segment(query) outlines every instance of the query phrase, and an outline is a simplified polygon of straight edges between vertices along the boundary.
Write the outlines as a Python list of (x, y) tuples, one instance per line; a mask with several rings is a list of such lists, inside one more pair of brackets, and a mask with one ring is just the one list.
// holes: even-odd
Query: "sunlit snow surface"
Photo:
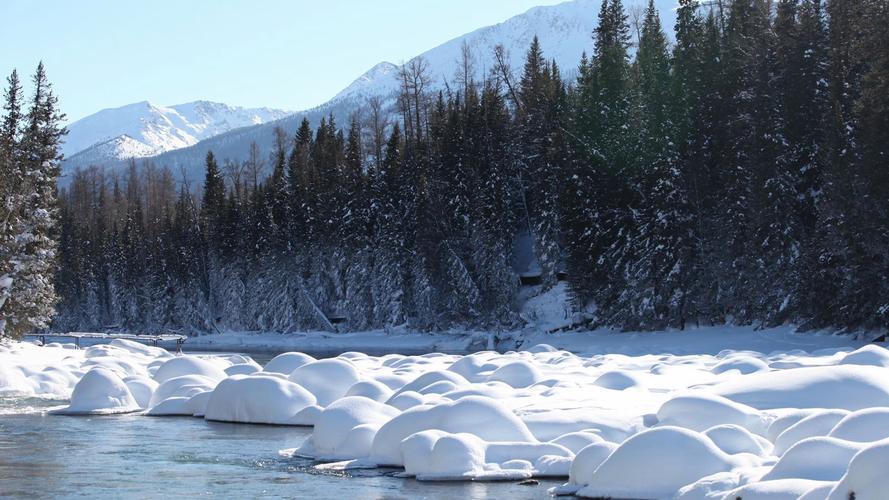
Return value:
[[(302, 443), (280, 443), (281, 455), (315, 459), (324, 472), (403, 467), (403, 476), (436, 481), (518, 480), (528, 478), (564, 478), (565, 484), (552, 493), (615, 498), (830, 498), (889, 499), (889, 483), (884, 472), (889, 463), (889, 351), (876, 345), (843, 347), (836, 337), (812, 338), (809, 350), (786, 350), (793, 339), (803, 344), (806, 337), (748, 338), (750, 346), (785, 348), (769, 352), (727, 350), (713, 354), (639, 354), (631, 348), (635, 338), (648, 343), (652, 337), (611, 335), (609, 342), (623, 342), (622, 354), (574, 354), (544, 344), (505, 354), (489, 351), (464, 356), (440, 354), (371, 356), (355, 352), (321, 360), (292, 352), (271, 360), (263, 372), (248, 356), (174, 356), (165, 351), (125, 341), (78, 350), (62, 345), (40, 347), (24, 343), (0, 345), (0, 406), (6, 413), (48, 407), (43, 398), (56, 401), (50, 410), (60, 413), (110, 414), (145, 410), (147, 415), (189, 415), (222, 422), (315, 426), (311, 436)], [(662, 343), (650, 352), (670, 351), (670, 343)], [(693, 352), (692, 345), (677, 346), (676, 352)], [(717, 342), (698, 346), (706, 353)]]

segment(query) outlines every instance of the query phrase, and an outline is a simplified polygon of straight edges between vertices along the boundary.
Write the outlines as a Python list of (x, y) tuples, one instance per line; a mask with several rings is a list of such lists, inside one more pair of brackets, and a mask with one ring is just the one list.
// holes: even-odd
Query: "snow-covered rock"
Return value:
[[(655, 498), (669, 498), (676, 494), (680, 488), (701, 478), (719, 472), (729, 471), (738, 464), (735, 459), (722, 451), (706, 436), (687, 429), (676, 427), (661, 427), (642, 432), (630, 438), (613, 451), (595, 470), (577, 494), (582, 497)], [(578, 472), (576, 477), (586, 477), (586, 473)]]
[(84, 375), (76, 385), (71, 396), (70, 406), (55, 411), (61, 414), (106, 414), (127, 413), (139, 410), (140, 406), (122, 379), (114, 371), (99, 367), (91, 370)]
[(845, 474), (828, 495), (828, 500), (880, 500), (889, 498), (889, 480), (887, 480), (886, 467), (889, 462), (889, 440), (882, 440), (868, 446), (853, 457)]
[(304, 353), (294, 352), (290, 352), (280, 354), (268, 362), (263, 369), (266, 372), (279, 373), (288, 375), (298, 368), (309, 363), (317, 360), (313, 357)]
[(206, 405), (205, 419), (217, 421), (285, 425), (297, 425), (294, 418), (300, 411), (316, 403), (316, 398), (308, 391), (295, 383), (275, 377), (265, 376), (251, 376), (235, 375), (224, 380), (216, 386)]
[(345, 395), (351, 387), (361, 379), (360, 374), (352, 363), (339, 359), (326, 359), (307, 363), (292, 371), (289, 376), (290, 380), (300, 385), (313, 394), (320, 406), (326, 406)]
[(154, 374), (154, 380), (161, 384), (170, 379), (186, 375), (199, 375), (217, 381), (224, 379), (228, 376), (224, 370), (217, 364), (201, 358), (193, 356), (182, 356), (173, 358), (163, 363)]

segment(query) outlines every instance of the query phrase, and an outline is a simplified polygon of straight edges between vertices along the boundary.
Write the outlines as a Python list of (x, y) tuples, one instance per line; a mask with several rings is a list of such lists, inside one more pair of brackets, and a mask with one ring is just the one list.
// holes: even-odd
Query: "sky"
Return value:
[(320, 105), (380, 61), (399, 63), (449, 40), (483, 26), (498, 23), (538, 5), (554, 5), (562, 0), (93, 0), (0, 0), (0, 71), (4, 78), (16, 67), (21, 77), (29, 77), (42, 59), (70, 123), (102, 109), (147, 100), (156, 105), (173, 105), (201, 99), (248, 107), (264, 106), (296, 111)]

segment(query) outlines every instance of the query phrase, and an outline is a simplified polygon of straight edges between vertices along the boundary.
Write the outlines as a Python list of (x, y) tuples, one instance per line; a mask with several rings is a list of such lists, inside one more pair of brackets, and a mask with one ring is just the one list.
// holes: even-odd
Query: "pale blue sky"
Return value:
[(557, 4), (560, 0), (79, 0), (0, 0), (0, 71), (5, 77), (14, 68), (28, 77), (42, 58), (70, 121), (76, 120), (99, 110), (144, 100), (162, 106), (202, 99), (243, 106), (265, 106), (297, 110), (321, 104), (381, 60), (398, 63), (461, 34), (520, 14), (533, 6)]

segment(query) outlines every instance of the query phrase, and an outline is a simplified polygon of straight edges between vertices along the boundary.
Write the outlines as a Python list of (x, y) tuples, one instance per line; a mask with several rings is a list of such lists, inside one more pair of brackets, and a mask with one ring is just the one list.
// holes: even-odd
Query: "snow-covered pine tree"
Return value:
[(47, 78), (42, 61), (38, 66), (32, 80), (33, 94), (29, 110), (23, 121), (20, 146), (21, 189), (22, 198), (20, 207), (16, 208), (20, 215), (20, 224), (14, 236), (16, 250), (11, 257), (14, 274), (10, 293), (3, 306), (6, 332), (15, 336), (48, 327), (54, 315), (57, 298), (53, 284), (57, 263), (57, 228), (58, 214), (56, 185), (60, 171), (60, 142), (67, 130), (60, 124), (64, 119), (58, 108), (58, 101)]
[(633, 178), (627, 180), (634, 183), (639, 191), (639, 206), (632, 208), (637, 224), (622, 243), (630, 248), (617, 248), (626, 264), (625, 288), (610, 309), (602, 309), (599, 314), (610, 324), (620, 324), (627, 328), (661, 329), (668, 326), (682, 328), (686, 320), (685, 304), (689, 286), (689, 270), (693, 263), (694, 248), (691, 228), (692, 214), (682, 174), (673, 115), (675, 107), (671, 101), (670, 61), (667, 38), (661, 27), (659, 16), (654, 4), (650, 1), (643, 21), (635, 66), (636, 109), (637, 165)]
[(23, 184), (23, 172), (21, 167), (20, 136), (22, 117), (21, 110), (22, 90), (17, 73), (14, 69), (7, 79), (7, 85), (4, 92), (3, 119), (0, 125), (0, 201), (0, 262), (0, 337), (7, 335), (7, 302), (12, 292), (17, 270), (14, 260), (19, 253), (19, 241), (16, 237), (20, 230), (21, 216), (20, 208), (23, 202), (21, 189)]

